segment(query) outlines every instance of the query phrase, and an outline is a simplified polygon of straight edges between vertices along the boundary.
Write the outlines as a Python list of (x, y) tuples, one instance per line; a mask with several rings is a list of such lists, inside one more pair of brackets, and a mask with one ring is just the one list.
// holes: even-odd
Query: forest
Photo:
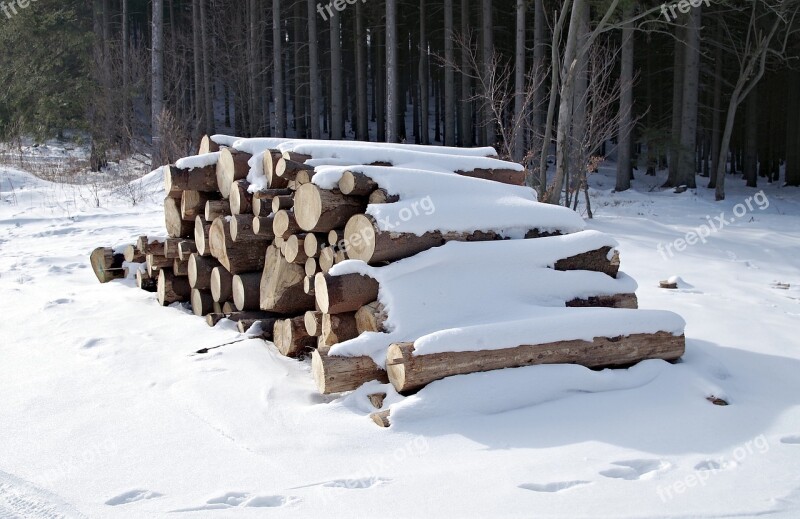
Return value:
[(628, 190), (632, 176), (670, 170), (664, 187), (693, 188), (700, 182), (716, 189), (716, 199), (725, 199), (725, 182), (743, 182), (752, 188), (765, 181), (800, 186), (800, 0), (684, 0), (665, 4), (640, 0), (336, 0), (329, 3), (313, 0), (94, 0), (91, 4), (77, 0), (24, 2), (3, 2), (0, 27), (0, 137), (7, 142), (27, 136), (85, 138), (91, 143), (93, 169), (132, 154), (147, 155), (154, 168), (195, 151), (202, 134), (227, 133), (243, 137), (260, 136), (495, 147), (502, 157), (524, 164), (541, 201), (575, 206), (591, 172), (610, 154), (617, 158), (616, 190)]

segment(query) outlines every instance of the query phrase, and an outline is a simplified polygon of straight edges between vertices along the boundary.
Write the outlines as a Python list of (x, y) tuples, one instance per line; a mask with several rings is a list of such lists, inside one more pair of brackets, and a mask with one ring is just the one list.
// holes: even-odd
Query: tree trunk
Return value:
[(162, 131), (160, 122), (163, 109), (164, 95), (164, 44), (163, 35), (164, 31), (163, 12), (163, 0), (153, 0), (152, 11), (152, 37), (151, 70), (152, 83), (151, 88), (151, 121), (152, 143), (152, 170), (163, 164), (162, 149)]
[(419, 51), (418, 71), (419, 91), (419, 113), (420, 117), (419, 124), (419, 144), (425, 145), (430, 144), (429, 125), (430, 118), (429, 115), (430, 110), (429, 103), (430, 99), (429, 84), (430, 72), (428, 68), (428, 48), (426, 0), (420, 0)]
[[(616, 191), (625, 191), (631, 188), (632, 164), (631, 136), (633, 108), (634, 102), (633, 98), (634, 60), (634, 22), (628, 21), (623, 25), (622, 34), (621, 67), (620, 81), (621, 85), (619, 122), (618, 131), (618, 154), (616, 184)], [(623, 12), (623, 19), (629, 19), (633, 13), (633, 5), (625, 8)]]
[[(788, 186), (800, 186), (800, 99), (794, 94), (789, 95), (787, 111), (786, 163), (785, 168), (785, 184)], [(788, 72), (788, 91), (794, 93), (800, 91), (800, 71), (791, 68)]]
[(386, 0), (386, 135), (386, 141), (391, 143), (398, 142), (398, 132), (400, 97), (398, 51), (399, 43), (397, 27), (397, 0)]
[[(713, 103), (712, 112), (711, 149), (711, 168), (708, 188), (716, 188), (716, 174), (720, 161), (725, 161), (727, 157), (721, 156), (724, 152), (727, 156), (727, 151), (720, 148), (722, 135), (721, 123), (722, 119), (722, 77), (724, 69), (724, 55), (720, 46), (715, 50), (714, 59), (715, 64), (714, 75)], [(721, 40), (723, 33), (723, 28), (720, 23), (717, 28), (716, 35), (717, 39)]]
[(744, 150), (743, 171), (747, 187), (757, 187), (758, 169), (758, 100), (759, 88), (754, 88), (745, 101), (745, 135)]
[(516, 11), (515, 76), (515, 98), (513, 123), (515, 127), (513, 131), (514, 138), (513, 149), (513, 161), (521, 162), (525, 154), (525, 136), (524, 127), (526, 87), (526, 28), (527, 0), (517, 0)]
[(307, 0), (308, 10), (308, 22), (309, 44), (308, 50), (309, 58), (310, 109), (310, 130), (312, 139), (318, 139), (321, 137), (320, 126), (320, 95), (319, 49), (317, 29), (317, 23), (316, 0)]
[(334, 15), (330, 20), (331, 73), (331, 82), (330, 101), (331, 113), (330, 138), (334, 140), (341, 140), (343, 136), (344, 115), (343, 114), (343, 93), (342, 50), (340, 16)]
[(685, 68), (681, 122), (681, 126), (677, 185), (692, 188), (696, 188), (696, 164), (695, 157), (697, 142), (697, 124), (699, 89), (700, 55), (700, 49), (701, 7), (693, 7), (689, 14), (686, 30), (687, 38)]
[[(481, 52), (483, 70), (482, 72), (487, 80), (494, 72), (492, 69), (492, 63), (494, 56), (494, 44), (493, 7), (492, 0), (481, 0), (481, 6), (482, 28), (481, 32), (482, 38)], [(495, 144), (496, 124), (503, 124), (503, 121), (495, 121), (491, 107), (487, 102), (483, 109), (482, 120), (482, 125), (483, 144), (487, 146), (491, 146)], [(489, 100), (489, 93), (484, 91), (485, 99)]]
[[(205, 116), (204, 119), (205, 124), (204, 133), (210, 135), (215, 134), (215, 119), (213, 103), (213, 93), (214, 79), (211, 65), (212, 59), (212, 50), (211, 21), (208, 14), (207, 0), (199, 0), (200, 4), (200, 14), (203, 66), (203, 92)], [(240, 117), (237, 112), (237, 119)]]
[[(463, 72), (461, 76), (460, 123), (460, 129), (458, 137), (458, 145), (464, 147), (470, 147), (474, 145), (473, 134), (472, 109), (471, 104), (472, 93), (470, 73), (475, 71), (470, 71), (470, 42), (464, 41), (461, 50), (461, 67)], [(461, 0), (460, 38), (467, 38), (470, 30), (470, 5), (468, 0)]]
[(678, 185), (678, 174), (680, 159), (680, 143), (684, 86), (684, 77), (685, 73), (684, 66), (686, 55), (686, 45), (684, 41), (686, 31), (680, 24), (675, 27), (675, 42), (673, 72), (673, 88), (671, 134), (669, 165), (669, 175), (665, 186), (674, 187)]
[(282, 26), (280, 0), (272, 0), (272, 6), (273, 64), (272, 70), (273, 82), (273, 95), (275, 106), (275, 115), (276, 137), (286, 137), (286, 104), (284, 78), (283, 53), (283, 40), (284, 32)]
[(355, 7), (355, 35), (356, 97), (356, 110), (357, 114), (355, 127), (356, 131), (356, 140), (369, 141), (368, 111), (367, 74), (367, 44), (364, 18), (364, 14), (361, 2), (356, 2)]
[(455, 93), (455, 84), (453, 64), (455, 63), (455, 57), (453, 39), (455, 35), (454, 29), (453, 0), (444, 0), (444, 53), (445, 57), (444, 70), (444, 143), (447, 146), (455, 146), (456, 142), (456, 119), (455, 108), (456, 104)]

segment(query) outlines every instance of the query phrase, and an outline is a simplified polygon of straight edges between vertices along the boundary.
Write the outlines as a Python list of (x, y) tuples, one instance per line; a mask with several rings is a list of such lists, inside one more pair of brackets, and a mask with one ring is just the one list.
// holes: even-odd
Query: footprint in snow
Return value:
[(139, 501), (158, 498), (164, 496), (162, 494), (148, 490), (134, 489), (114, 497), (106, 501), (105, 504), (111, 506), (116, 506), (123, 505)]
[(323, 483), (320, 486), (332, 488), (361, 489), (367, 489), (382, 485), (390, 482), (390, 478), (372, 477), (368, 477), (364, 478), (344, 479), (333, 480)]
[(195, 507), (173, 510), (173, 512), (190, 512), (210, 510), (218, 510), (236, 508), (277, 508), (293, 504), (299, 501), (299, 498), (293, 496), (271, 495), (254, 495), (244, 492), (229, 492), (207, 500), (205, 504)]
[(72, 303), (74, 300), (67, 298), (62, 298), (51, 301), (50, 301), (45, 304), (43, 309), (47, 310), (47, 309), (67, 304)]
[(787, 436), (780, 439), (781, 443), (793, 445), (800, 445), (800, 435), (793, 435), (791, 436)]
[(645, 459), (623, 461), (615, 462), (611, 463), (617, 467), (599, 472), (601, 475), (611, 478), (629, 480), (637, 480), (649, 477), (657, 472), (666, 470), (672, 466), (669, 463), (661, 460)]
[(542, 484), (528, 483), (519, 485), (518, 488), (538, 492), (554, 493), (589, 484), (591, 483), (588, 481), (574, 480), (576, 481), (551, 482), (553, 483)]

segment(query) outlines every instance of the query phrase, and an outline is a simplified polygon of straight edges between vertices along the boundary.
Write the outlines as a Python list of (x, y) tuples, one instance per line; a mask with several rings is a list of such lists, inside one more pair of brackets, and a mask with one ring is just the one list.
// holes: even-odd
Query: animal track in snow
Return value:
[(537, 492), (554, 493), (589, 484), (591, 483), (588, 481), (574, 480), (576, 481), (551, 482), (553, 483), (542, 484), (528, 483), (519, 485), (519, 488)]
[(382, 484), (389, 483), (391, 480), (387, 478), (375, 477), (368, 477), (364, 478), (342, 479), (334, 480), (320, 484), (321, 486), (335, 488), (358, 489), (367, 489), (382, 485)]
[(786, 436), (780, 439), (780, 442), (784, 444), (796, 445), (800, 445), (800, 435), (793, 435), (789, 436)]
[(637, 480), (648, 477), (656, 472), (668, 469), (671, 465), (667, 462), (660, 460), (637, 459), (625, 461), (613, 462), (612, 465), (616, 465), (616, 467), (606, 470), (600, 472), (600, 474), (606, 477), (618, 479), (633, 480)]
[(148, 490), (135, 489), (123, 493), (106, 501), (105, 504), (111, 506), (116, 506), (123, 505), (139, 501), (153, 499), (164, 496), (162, 494)]
[(254, 495), (244, 492), (228, 492), (219, 496), (207, 500), (205, 504), (201, 506), (181, 509), (173, 510), (173, 512), (191, 512), (209, 510), (218, 510), (236, 508), (276, 508), (293, 504), (299, 501), (299, 498), (291, 496), (273, 495)]

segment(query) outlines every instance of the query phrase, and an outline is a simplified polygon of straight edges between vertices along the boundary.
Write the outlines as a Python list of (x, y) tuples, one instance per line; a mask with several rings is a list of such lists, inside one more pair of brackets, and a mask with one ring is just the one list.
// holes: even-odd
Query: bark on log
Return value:
[(274, 245), (268, 248), (260, 286), (260, 304), (262, 310), (283, 314), (294, 315), (303, 313), (314, 308), (314, 298), (303, 291), (303, 282), (305, 278), (305, 273), (303, 267), (287, 262), (282, 256), (279, 250)]
[(188, 261), (183, 261), (177, 258), (171, 261), (173, 261), (172, 269), (175, 276), (188, 277)]
[(355, 312), (365, 305), (376, 300), (378, 296), (379, 284), (375, 279), (358, 274), (348, 274), (341, 276), (332, 276), (320, 273), (315, 276), (315, 292), (316, 300), (319, 310), (328, 314), (339, 314), (349, 312)]
[(190, 240), (182, 240), (178, 245), (178, 255), (180, 260), (184, 261), (188, 261), (192, 254), (197, 254), (197, 248), (194, 241)]
[(277, 162), (282, 158), (281, 152), (268, 152), (264, 154), (263, 165), (263, 170), (267, 179), (269, 188), (272, 189), (283, 189), (287, 188), (289, 179), (280, 177), (275, 174)]
[(456, 174), (469, 177), (482, 179), (517, 186), (524, 186), (525, 182), (526, 172), (507, 169), (496, 169), (492, 170), (479, 168), (471, 171), (457, 171)]
[(367, 201), (362, 197), (353, 197), (344, 195), (336, 191), (324, 190), (313, 184), (305, 184), (299, 188), (295, 194), (295, 202), (294, 211), (299, 227), (308, 232), (325, 232), (344, 227), (349, 219), (356, 214), (365, 213), (367, 206)]
[(234, 276), (232, 282), (232, 289), (234, 305), (240, 311), (255, 311), (260, 309), (260, 285), (261, 273), (247, 273)]
[(335, 345), (355, 338), (359, 335), (354, 312), (333, 315), (329, 314), (323, 314), (322, 327), (322, 333), (317, 346), (321, 353), (327, 354), (330, 348)]
[(228, 219), (232, 217), (219, 217), (211, 225), (208, 238), (208, 245), (211, 255), (218, 259), (225, 254), (226, 248), (234, 243), (230, 234), (230, 224)]
[(308, 170), (301, 170), (296, 173), (295, 177), (295, 181), (298, 186), (303, 185), (309, 183), (314, 179), (315, 172), (312, 168)]
[(301, 171), (313, 171), (313, 166), (308, 166), (302, 163), (282, 158), (277, 163), (275, 167), (275, 173), (278, 177), (285, 178), (289, 180), (296, 180), (297, 173)]
[(283, 196), (290, 196), (294, 193), (292, 190), (285, 188), (281, 188), (279, 189), (271, 189), (261, 190), (253, 193), (253, 200), (258, 199), (268, 201), (271, 207), (272, 200), (276, 197)]
[(250, 184), (247, 180), (239, 180), (234, 182), (230, 189), (230, 206), (231, 214), (236, 215), (252, 215), (253, 211), (252, 207), (253, 195), (248, 191)]
[(251, 202), (253, 215), (256, 217), (266, 217), (272, 214), (271, 200), (265, 199), (261, 199), (254, 197)]
[(216, 258), (233, 275), (245, 273), (259, 271), (263, 269), (265, 262), (265, 253), (269, 245), (269, 241), (259, 242), (236, 242), (226, 247), (221, 257)]
[(328, 246), (334, 247), (336, 249), (341, 249), (345, 247), (344, 238), (345, 240), (345, 233), (344, 229), (335, 229), (328, 232), (327, 239)]
[(302, 230), (296, 219), (295, 213), (284, 210), (282, 210), (274, 214), (273, 223), (273, 232), (276, 237), (280, 237), (286, 239), (293, 234), (295, 234), (302, 231)]
[(315, 346), (316, 339), (308, 334), (305, 329), (304, 317), (300, 316), (284, 320), (279, 320), (275, 322), (274, 331), (274, 342), (280, 353), (287, 357), (299, 357)]
[(167, 306), (176, 302), (186, 302), (190, 300), (191, 294), (191, 288), (189, 285), (188, 277), (180, 277), (173, 274), (170, 269), (161, 269), (159, 273), (157, 288), (157, 299), (162, 306)]
[(194, 227), (191, 222), (184, 221), (181, 215), (181, 200), (175, 198), (167, 197), (164, 201), (165, 225), (169, 236), (175, 238), (191, 238), (193, 235)]
[(307, 258), (305, 253), (304, 242), (307, 236), (306, 235), (291, 235), (286, 241), (284, 254), (287, 261), (300, 265), (305, 265)]
[(181, 216), (183, 220), (190, 222), (194, 222), (197, 216), (205, 215), (206, 206), (208, 202), (214, 198), (215, 193), (210, 193), (190, 190), (188, 191), (184, 191), (181, 200)]
[(242, 319), (237, 322), (237, 330), (241, 333), (248, 335), (254, 325), (260, 325), (260, 333), (258, 337), (266, 341), (274, 341), (274, 333), (273, 333), (275, 322), (279, 319), (272, 317), (271, 318), (251, 319)]
[(151, 273), (164, 268), (171, 268), (173, 264), (173, 259), (158, 255), (152, 254), (148, 254), (146, 260), (146, 266), (147, 270)]
[(212, 285), (211, 281), (213, 269), (221, 266), (219, 262), (213, 257), (204, 257), (197, 254), (192, 254), (189, 259), (188, 272), (189, 281), (192, 288), (202, 290), (210, 290)]
[(219, 160), (218, 160), (215, 171), (216, 190), (220, 192), (223, 198), (229, 199), (232, 185), (235, 181), (245, 179), (249, 172), (250, 168), (248, 162), (252, 155), (229, 148), (225, 148), (220, 150)]
[(219, 303), (224, 303), (228, 301), (232, 298), (232, 287), (233, 275), (223, 267), (219, 266), (212, 269), (210, 281), (210, 287), (213, 300)]
[(594, 296), (584, 299), (576, 299), (566, 302), (566, 307), (604, 307), (609, 308), (638, 309), (638, 300), (636, 294), (619, 294), (608, 296)]
[(379, 230), (373, 218), (363, 214), (359, 214), (350, 218), (345, 226), (344, 237), (344, 243), (349, 257), (373, 264), (385, 261), (392, 261), (412, 256), (429, 249), (443, 245), (445, 241), (440, 232), (425, 233), (422, 237), (412, 233), (397, 233)]
[[(256, 234), (254, 227), (255, 218), (248, 214), (238, 214), (230, 217), (229, 231), (232, 241), (237, 244), (245, 242), (267, 246), (272, 239), (269, 235)], [(259, 231), (262, 229), (259, 226)]]
[(400, 199), (399, 195), (391, 195), (384, 189), (377, 189), (369, 195), (368, 201), (370, 205), (376, 204), (385, 204), (398, 202)]
[(137, 241), (137, 247), (144, 255), (149, 254), (164, 255), (164, 239), (151, 239), (146, 236), (140, 236)]
[(615, 250), (611, 260), (608, 256), (612, 249), (611, 247), (603, 247), (603, 248), (560, 260), (555, 263), (555, 269), (560, 271), (579, 270), (587, 270), (597, 272), (601, 272), (613, 278), (616, 278), (620, 268), (620, 261), (618, 252)]
[(212, 313), (214, 308), (213, 301), (210, 291), (196, 289), (192, 289), (191, 296), (191, 304), (194, 315), (202, 317)]
[(304, 154), (297, 153), (292, 151), (285, 151), (280, 155), (283, 159), (300, 163), (304, 163), (307, 161), (312, 159), (312, 156)]
[(218, 217), (231, 215), (231, 201), (223, 199), (221, 200), (208, 200), (204, 209), (204, 219), (212, 223)]
[(173, 259), (180, 259), (180, 254), (179, 247), (180, 243), (187, 240), (180, 238), (167, 238), (164, 243), (164, 250), (163, 254), (166, 258)]
[(290, 195), (284, 196), (278, 196), (272, 199), (272, 212), (276, 213), (281, 210), (288, 210), (293, 208), (294, 204), (294, 197)]
[(211, 226), (213, 224), (202, 217), (198, 216), (195, 220), (194, 233), (195, 246), (197, 247), (197, 253), (202, 256), (211, 256), (209, 237)]
[(176, 198), (180, 198), (180, 192), (189, 190), (207, 192), (217, 192), (218, 190), (216, 179), (216, 166), (215, 165), (192, 169), (180, 169), (174, 166), (164, 166), (165, 190), (168, 197)]
[(340, 190), (344, 195), (361, 196), (368, 196), (377, 189), (379, 188), (378, 184), (364, 174), (350, 171), (345, 171), (342, 176), (338, 184)]
[(146, 260), (146, 254), (139, 250), (136, 245), (132, 244), (125, 247), (123, 253), (124, 261), (131, 263), (144, 263)]
[(115, 254), (112, 248), (100, 248), (94, 250), (90, 255), (90, 263), (95, 274), (100, 283), (107, 283), (115, 279), (119, 279), (125, 276), (123, 265), (125, 259), (123, 254)]
[(312, 374), (317, 387), (320, 393), (325, 394), (339, 393), (354, 390), (366, 383), (375, 380), (381, 383), (388, 383), (387, 373), (373, 362), (370, 357), (346, 357), (325, 355), (315, 350), (312, 354)]
[(394, 344), (388, 349), (387, 368), (389, 379), (398, 392), (407, 392), (417, 390), (436, 380), (455, 375), (542, 364), (578, 364), (594, 369), (632, 365), (646, 359), (661, 359), (676, 362), (685, 352), (685, 336), (675, 336), (667, 332), (659, 332), (654, 334), (638, 334), (614, 338), (596, 337), (591, 341), (575, 340), (536, 345), (524, 345), (513, 348), (483, 351), (451, 352), (427, 355), (414, 355), (413, 343)]
[(236, 312), (236, 309), (233, 302), (231, 301), (227, 301), (222, 304), (222, 312), (226, 314), (232, 314)]
[(253, 232), (260, 237), (263, 237), (269, 240), (275, 240), (274, 227), (274, 216), (254, 216), (252, 224)]
[(385, 307), (378, 301), (374, 301), (363, 306), (356, 312), (355, 316), (357, 329), (359, 333), (374, 332), (386, 332), (384, 325), (388, 317)]
[(269, 321), (276, 318), (274, 315), (267, 312), (261, 312), (257, 311), (255, 312), (234, 312), (226, 314), (221, 312), (217, 312), (207, 315), (206, 318), (208, 324), (213, 327), (223, 319), (228, 319), (237, 323), (244, 320), (258, 320)]

